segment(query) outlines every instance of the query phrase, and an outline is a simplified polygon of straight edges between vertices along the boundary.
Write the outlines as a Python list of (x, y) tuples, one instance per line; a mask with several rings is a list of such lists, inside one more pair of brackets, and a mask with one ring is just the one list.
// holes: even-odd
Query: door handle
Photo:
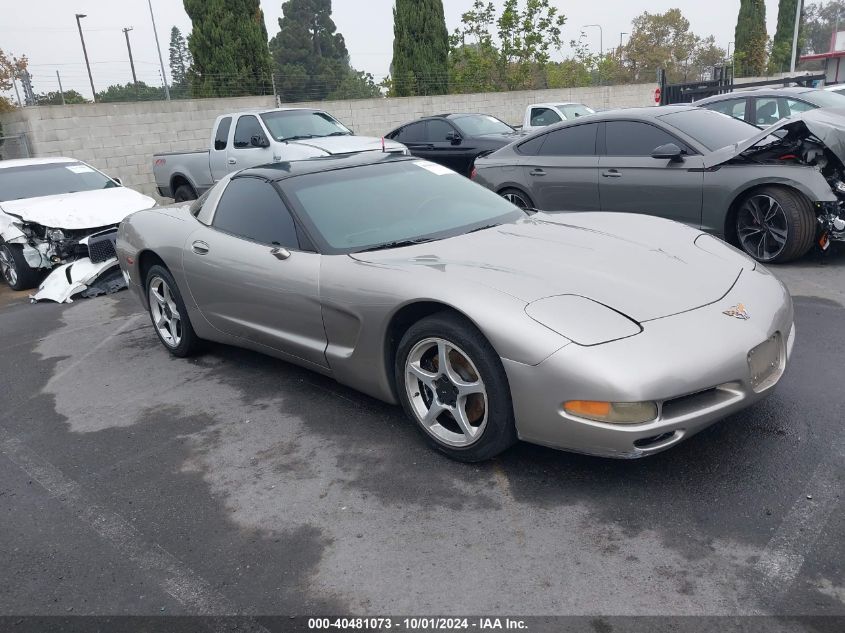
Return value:
[(228, 158), (228, 161), (227, 159), (228, 164), (233, 165), (237, 164), (237, 159), (233, 158)]
[(209, 248), (208, 244), (199, 240), (192, 243), (192, 248), (193, 252), (200, 255), (204, 255), (209, 252)]
[(289, 250), (283, 247), (276, 247), (271, 249), (270, 253), (277, 259), (282, 261), (290, 258), (291, 254)]
[(528, 175), (537, 176), (545, 176), (546, 174), (545, 170), (544, 170), (540, 168), (538, 168), (531, 170)]
[(622, 173), (617, 169), (609, 169), (602, 172), (602, 176), (608, 178), (618, 178), (622, 176)]

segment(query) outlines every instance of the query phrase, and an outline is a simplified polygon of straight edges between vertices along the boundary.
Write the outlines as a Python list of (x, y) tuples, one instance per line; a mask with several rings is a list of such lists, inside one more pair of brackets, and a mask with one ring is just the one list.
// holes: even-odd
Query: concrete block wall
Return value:
[[(26, 134), (31, 154), (36, 157), (69, 156), (87, 162), (145, 194), (155, 196), (155, 186), (152, 170), (152, 154), (162, 152), (207, 148), (214, 119), (225, 112), (274, 107), (273, 96), (235, 98), (162, 101), (130, 103), (27, 107), (0, 115), (5, 135)], [(401, 124), (426, 115), (448, 112), (481, 112), (493, 115), (511, 124), (521, 124), (526, 106), (536, 102), (572, 101), (581, 102), (596, 108), (632, 107), (653, 105), (654, 84), (400, 98), (387, 98), (289, 104), (293, 106), (319, 108), (331, 113), (359, 134), (380, 137)]]

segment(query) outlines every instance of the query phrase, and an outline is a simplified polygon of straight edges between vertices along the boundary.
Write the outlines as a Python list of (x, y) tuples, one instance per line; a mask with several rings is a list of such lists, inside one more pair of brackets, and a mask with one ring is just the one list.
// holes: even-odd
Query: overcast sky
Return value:
[[(57, 90), (56, 70), (60, 72), (64, 88), (77, 90), (90, 99), (91, 94), (74, 15), (78, 13), (88, 14), (82, 22), (96, 89), (101, 90), (111, 84), (132, 81), (122, 27), (134, 27), (130, 35), (138, 78), (150, 84), (162, 85), (147, 0), (29, 0), (15, 3), (15, 16), (7, 10), (0, 25), (0, 49), (29, 57), (35, 92)], [(604, 49), (618, 45), (621, 32), (630, 31), (631, 20), (642, 11), (659, 12), (678, 6), (690, 21), (692, 30), (700, 36), (715, 35), (718, 45), (725, 48), (732, 39), (740, 0), (594, 0), (550, 0), (568, 18), (563, 33), (565, 43), (579, 36), (583, 24), (602, 24)], [(345, 38), (353, 66), (371, 73), (379, 80), (388, 73), (392, 54), (392, 0), (333, 0), (333, 19)], [(175, 24), (186, 34), (192, 26), (180, 0), (152, 0), (166, 70), (170, 30)], [(472, 0), (444, 0), (447, 26), (451, 33), (460, 23), (460, 15), (472, 6)], [(278, 31), (278, 19), (281, 15), (281, 0), (261, 0), (270, 38)], [(769, 34), (773, 34), (777, 18), (777, 0), (766, 0)], [(589, 27), (586, 31), (592, 49), (597, 52), (599, 45), (599, 30)]]

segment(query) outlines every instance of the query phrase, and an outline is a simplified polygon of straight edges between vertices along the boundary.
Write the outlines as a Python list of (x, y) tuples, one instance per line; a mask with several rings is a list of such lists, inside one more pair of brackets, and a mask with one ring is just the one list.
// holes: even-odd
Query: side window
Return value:
[(800, 101), (792, 99), (786, 99), (786, 105), (790, 114), (793, 114), (805, 112), (809, 110), (816, 109), (816, 106), (803, 101)]
[(232, 117), (225, 117), (220, 120), (215, 137), (214, 144), (214, 149), (218, 151), (225, 150), (227, 146), (229, 133), (230, 132)]
[(590, 156), (596, 154), (596, 140), (598, 124), (585, 124), (583, 125), (574, 125), (555, 130), (545, 135), (546, 139), (537, 154), (547, 156)]
[(786, 115), (781, 115), (777, 97), (758, 97), (755, 101), (755, 117), (754, 124), (765, 127), (776, 123)]
[(244, 177), (233, 179), (227, 186), (217, 206), (212, 223), (214, 227), (224, 232), (256, 242), (298, 249), (299, 245), (293, 218), (279, 195), (271, 184), (258, 178)]
[(607, 121), (606, 126), (606, 138), (607, 156), (651, 156), (653, 150), (662, 145), (670, 143), (674, 143), (689, 152), (688, 148), (672, 135), (654, 126), (642, 122), (622, 121)]
[(555, 111), (548, 108), (540, 107), (538, 108), (532, 108), (530, 122), (532, 126), (547, 126), (561, 121), (561, 118)]
[(252, 147), (251, 140), (254, 135), (266, 140), (265, 134), (256, 116), (249, 115), (240, 117), (236, 125), (233, 143), (234, 147), (239, 149)]
[(431, 143), (448, 141), (447, 140), (446, 136), (455, 131), (451, 125), (444, 120), (436, 119), (431, 119), (426, 122), (426, 141)]
[(745, 121), (746, 105), (746, 99), (732, 99), (710, 104), (704, 106), (708, 109), (723, 113), (733, 117)]
[(517, 146), (517, 149), (520, 154), (533, 156), (538, 155), (541, 148), (549, 134), (542, 134), (538, 136), (522, 143)]
[(400, 130), (394, 139), (401, 143), (414, 142), (423, 142), (425, 139), (425, 122), (418, 122), (407, 125)]

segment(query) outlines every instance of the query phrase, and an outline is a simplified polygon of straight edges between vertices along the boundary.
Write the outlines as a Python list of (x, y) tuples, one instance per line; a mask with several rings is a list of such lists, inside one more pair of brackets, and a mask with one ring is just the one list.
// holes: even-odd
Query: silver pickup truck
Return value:
[(283, 108), (279, 109), (256, 110), (220, 115), (215, 121), (208, 149), (180, 152), (156, 153), (153, 157), (153, 170), (159, 195), (179, 202), (195, 199), (219, 180), (231, 172), (268, 163), (297, 160), (319, 156), (348, 154), (366, 151), (381, 151), (407, 153), (405, 146), (397, 142), (374, 137), (355, 136), (352, 131), (326, 112), (307, 108)]

